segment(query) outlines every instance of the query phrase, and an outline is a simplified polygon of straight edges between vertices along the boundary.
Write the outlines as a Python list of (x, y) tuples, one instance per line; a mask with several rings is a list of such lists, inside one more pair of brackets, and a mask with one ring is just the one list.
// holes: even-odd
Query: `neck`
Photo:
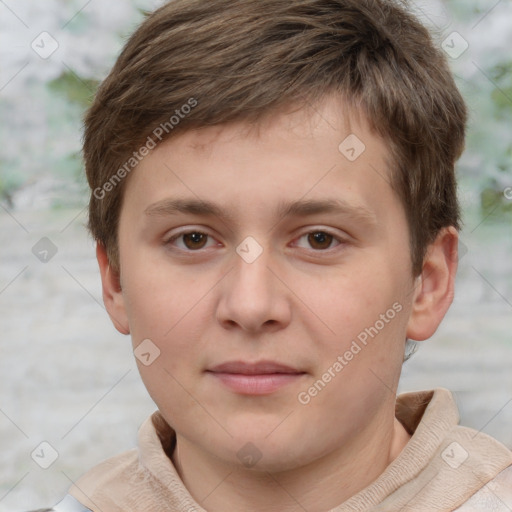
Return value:
[(311, 512), (325, 512), (339, 505), (373, 482), (400, 453), (411, 437), (394, 417), (384, 430), (381, 422), (377, 427), (360, 433), (345, 446), (301, 467), (281, 472), (255, 471), (225, 463), (198, 448), (178, 434), (176, 448), (172, 458), (178, 472), (186, 487), (195, 500), (209, 512), (225, 512), (227, 502), (230, 510), (281, 512), (291, 512), (307, 510)]

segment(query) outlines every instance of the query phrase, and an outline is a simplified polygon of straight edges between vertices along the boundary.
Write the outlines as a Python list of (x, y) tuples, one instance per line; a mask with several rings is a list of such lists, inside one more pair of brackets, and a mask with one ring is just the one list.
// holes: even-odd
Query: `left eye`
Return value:
[(332, 248), (333, 241), (335, 245), (339, 245), (340, 243), (335, 236), (327, 232), (323, 231), (314, 231), (305, 234), (300, 237), (298, 245), (300, 245), (300, 241), (305, 239), (307, 244), (312, 248), (316, 250), (324, 250)]

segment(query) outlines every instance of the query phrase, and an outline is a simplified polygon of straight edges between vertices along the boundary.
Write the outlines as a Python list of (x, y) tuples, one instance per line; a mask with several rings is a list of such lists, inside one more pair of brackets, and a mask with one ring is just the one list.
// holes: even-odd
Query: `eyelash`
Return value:
[[(347, 240), (338, 236), (330, 231), (325, 229), (315, 229), (304, 233), (294, 240), (300, 240), (303, 238), (313, 234), (322, 233), (333, 238), (330, 245), (334, 242), (338, 242), (333, 247), (329, 247), (326, 249), (312, 249), (314, 248), (306, 249), (317, 253), (326, 253), (331, 251), (343, 244), (347, 243)], [(205, 235), (213, 240), (214, 237), (208, 233), (197, 229), (192, 229), (178, 233), (165, 240), (165, 245), (172, 245), (172, 243), (186, 235), (195, 234)], [(199, 252), (207, 248), (202, 247), (198, 249), (176, 248), (179, 251), (190, 253)]]

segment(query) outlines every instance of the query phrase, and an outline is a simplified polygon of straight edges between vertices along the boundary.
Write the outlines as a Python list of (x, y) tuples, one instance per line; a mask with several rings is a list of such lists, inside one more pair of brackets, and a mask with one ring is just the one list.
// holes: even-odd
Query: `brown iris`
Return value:
[(308, 234), (308, 241), (313, 248), (318, 249), (328, 249), (331, 244), (334, 236), (324, 232), (320, 231)]
[(190, 233), (183, 234), (183, 239), (185, 246), (189, 249), (201, 249), (206, 244), (208, 235), (203, 233), (195, 232)]

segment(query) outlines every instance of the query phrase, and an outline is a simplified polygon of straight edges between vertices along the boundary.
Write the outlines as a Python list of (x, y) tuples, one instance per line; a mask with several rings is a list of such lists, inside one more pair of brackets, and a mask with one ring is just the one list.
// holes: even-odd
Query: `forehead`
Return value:
[(379, 218), (384, 212), (389, 212), (392, 202), (399, 208), (400, 204), (391, 186), (389, 165), (391, 158), (386, 142), (373, 133), (362, 116), (348, 110), (339, 99), (330, 97), (315, 105), (290, 112), (280, 112), (266, 117), (256, 124), (240, 122), (191, 130), (175, 136), (158, 145), (134, 170), (127, 185), (126, 202), (141, 213), (156, 213), (164, 203), (177, 199), (208, 203), (211, 211), (219, 204), (227, 215), (241, 220), (245, 212), (267, 217), (273, 212), (278, 215), (302, 198), (310, 202), (319, 200), (338, 201), (359, 210), (362, 216)]

